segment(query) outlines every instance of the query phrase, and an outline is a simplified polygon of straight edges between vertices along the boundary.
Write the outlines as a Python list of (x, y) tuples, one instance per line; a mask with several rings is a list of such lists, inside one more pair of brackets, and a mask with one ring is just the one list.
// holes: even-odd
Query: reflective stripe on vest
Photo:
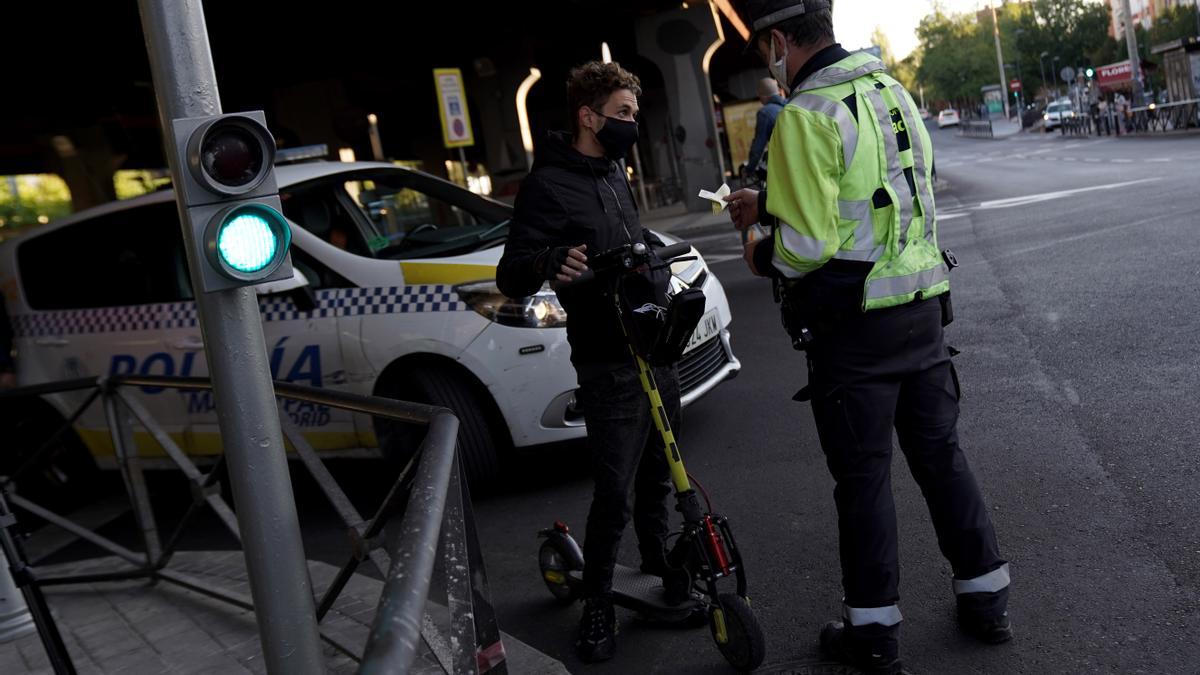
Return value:
[(885, 67), (881, 60), (868, 56), (866, 61), (855, 68), (847, 69), (836, 64), (828, 66), (818, 71), (802, 82), (798, 89), (803, 91), (842, 84), (871, 73), (884, 71)]
[(872, 88), (866, 95), (871, 103), (883, 136), (887, 162), (887, 180), (892, 192), (891, 196), (900, 213), (899, 226), (899, 251), (903, 250), (907, 242), (907, 231), (912, 224), (913, 210), (912, 205), (913, 195), (904, 174), (896, 132), (893, 126), (891, 116), (880, 90)]
[[(910, 143), (913, 155), (915, 180), (918, 187), (918, 197), (924, 217), (924, 235), (927, 241), (933, 244), (935, 231), (933, 209), (934, 200), (932, 192), (926, 179), (926, 167), (925, 150), (919, 134), (915, 134), (909, 131)], [(900, 109), (907, 129), (916, 129), (914, 125), (921, 123), (911, 107), (909, 98), (902, 87), (898, 84), (893, 84), (890, 88), (896, 96), (900, 104)]]
[(821, 96), (799, 92), (793, 95), (789, 100), (789, 104), (793, 103), (804, 109), (822, 114), (835, 120), (839, 126), (844, 158), (844, 168), (848, 170), (855, 155), (858, 137), (858, 127), (845, 104), (838, 101), (832, 101)]
[(898, 606), (894, 604), (886, 607), (866, 608), (855, 608), (843, 604), (843, 616), (847, 623), (853, 626), (862, 626), (872, 624), (879, 624), (885, 626), (892, 626), (898, 624), (902, 621), (902, 616)]
[(865, 296), (866, 300), (878, 299), (914, 293), (919, 290), (930, 288), (948, 279), (946, 266), (939, 261), (937, 266), (908, 275), (892, 277), (879, 277), (868, 281)]
[(842, 246), (835, 254), (834, 258), (838, 259), (868, 262), (875, 262), (881, 258), (886, 248), (883, 244), (875, 245), (875, 230), (872, 215), (873, 203), (869, 200), (863, 200), (851, 201), (839, 200), (839, 214), (842, 219), (858, 223), (853, 231), (854, 243), (850, 248), (845, 248), (846, 241), (841, 242)]

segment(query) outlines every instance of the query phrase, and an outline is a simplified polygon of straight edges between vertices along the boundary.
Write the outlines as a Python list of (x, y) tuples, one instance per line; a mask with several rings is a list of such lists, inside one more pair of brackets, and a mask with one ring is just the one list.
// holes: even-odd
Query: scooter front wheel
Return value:
[(747, 600), (740, 596), (730, 593), (724, 593), (719, 595), (710, 615), (710, 628), (718, 649), (727, 661), (739, 672), (749, 672), (760, 666), (765, 656), (765, 639), (758, 622)]
[(553, 538), (545, 541), (540, 547), (538, 558), (542, 578), (551, 593), (559, 603), (566, 605), (577, 599), (578, 591), (576, 584), (572, 583), (569, 574), (570, 570), (565, 552), (560, 549), (558, 544)]

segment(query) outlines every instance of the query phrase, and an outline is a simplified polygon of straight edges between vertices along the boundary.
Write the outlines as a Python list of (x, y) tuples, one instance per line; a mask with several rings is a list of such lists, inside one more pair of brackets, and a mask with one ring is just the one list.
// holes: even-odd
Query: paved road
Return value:
[[(1039, 134), (998, 141), (965, 139), (934, 130), (939, 177), (940, 244), (954, 249), (963, 265), (952, 275), (957, 319), (949, 331), (964, 387), (960, 433), (993, 514), (1014, 578), (1012, 612), (1018, 639), (998, 648), (979, 648), (954, 631), (949, 567), (939, 556), (923, 501), (901, 458), (894, 465), (902, 565), (903, 650), (908, 668), (916, 673), (1198, 673), (1200, 584), (1196, 440), (1200, 435), (1200, 336), (1196, 169), (1200, 164), (1200, 137), (1082, 140)], [(806, 672), (801, 665), (817, 661), (816, 631), (839, 611), (839, 575), (832, 491), (807, 405), (789, 400), (804, 381), (803, 362), (782, 333), (767, 283), (745, 273), (734, 234), (709, 228), (689, 231), (724, 283), (734, 312), (734, 344), (745, 370), (687, 411), (681, 443), (689, 468), (712, 493), (718, 510), (730, 516), (746, 555), (755, 610), (768, 633), (768, 671)], [(588, 673), (689, 673), (726, 672), (706, 630), (676, 631), (643, 626), (624, 613), (619, 655), (612, 663), (582, 669), (571, 648), (579, 609), (554, 606), (537, 573), (535, 532), (559, 517), (582, 531), (590, 493), (590, 482), (577, 444), (522, 458), (504, 492), (478, 497), (477, 507), (493, 593), (504, 630)], [(345, 560), (345, 537), (309, 481), (297, 486), (309, 557), (339, 564)], [(381, 474), (360, 461), (334, 466), (364, 510), (383, 493)], [(228, 548), (231, 542), (208, 517), (185, 540), (186, 548)], [(167, 510), (185, 508), (179, 483), (159, 478), (151, 484)], [(105, 532), (134, 547), (129, 518), (107, 527)], [(633, 546), (626, 546), (625, 561), (635, 562)]]

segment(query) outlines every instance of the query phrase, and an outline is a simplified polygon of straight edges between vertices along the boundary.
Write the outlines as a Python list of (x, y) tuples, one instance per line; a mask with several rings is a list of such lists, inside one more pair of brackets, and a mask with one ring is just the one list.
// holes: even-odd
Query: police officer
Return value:
[(932, 179), (932, 145), (911, 96), (871, 54), (848, 52), (834, 41), (830, 0), (745, 0), (742, 12), (753, 32), (749, 45), (763, 57), (774, 77), (790, 85), (791, 97), (778, 116), (769, 147), (766, 191), (740, 190), (728, 197), (732, 219), (739, 230), (755, 222), (774, 223), (774, 235), (748, 243), (744, 256), (753, 273), (781, 278), (786, 291), (786, 325), (807, 352), (810, 373), (807, 391), (829, 470), (835, 480), (844, 593), (842, 621), (828, 623), (820, 633), (821, 648), (831, 657), (873, 673), (900, 673), (897, 530), (890, 480), (893, 427), (930, 510), (942, 553), (952, 565), (959, 623), (967, 633), (989, 643), (1005, 642), (1012, 635), (1006, 609), (1009, 578), (984, 501), (957, 441), (958, 383), (942, 331), (949, 318), (949, 263), (938, 250)]

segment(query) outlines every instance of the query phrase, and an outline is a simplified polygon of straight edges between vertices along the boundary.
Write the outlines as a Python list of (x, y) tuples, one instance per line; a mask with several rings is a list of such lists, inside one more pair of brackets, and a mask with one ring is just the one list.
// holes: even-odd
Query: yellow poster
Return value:
[(756, 116), (763, 105), (756, 99), (751, 101), (724, 105), (723, 113), (727, 137), (729, 142), (732, 163), (735, 171), (748, 160), (751, 145), (755, 134)]

